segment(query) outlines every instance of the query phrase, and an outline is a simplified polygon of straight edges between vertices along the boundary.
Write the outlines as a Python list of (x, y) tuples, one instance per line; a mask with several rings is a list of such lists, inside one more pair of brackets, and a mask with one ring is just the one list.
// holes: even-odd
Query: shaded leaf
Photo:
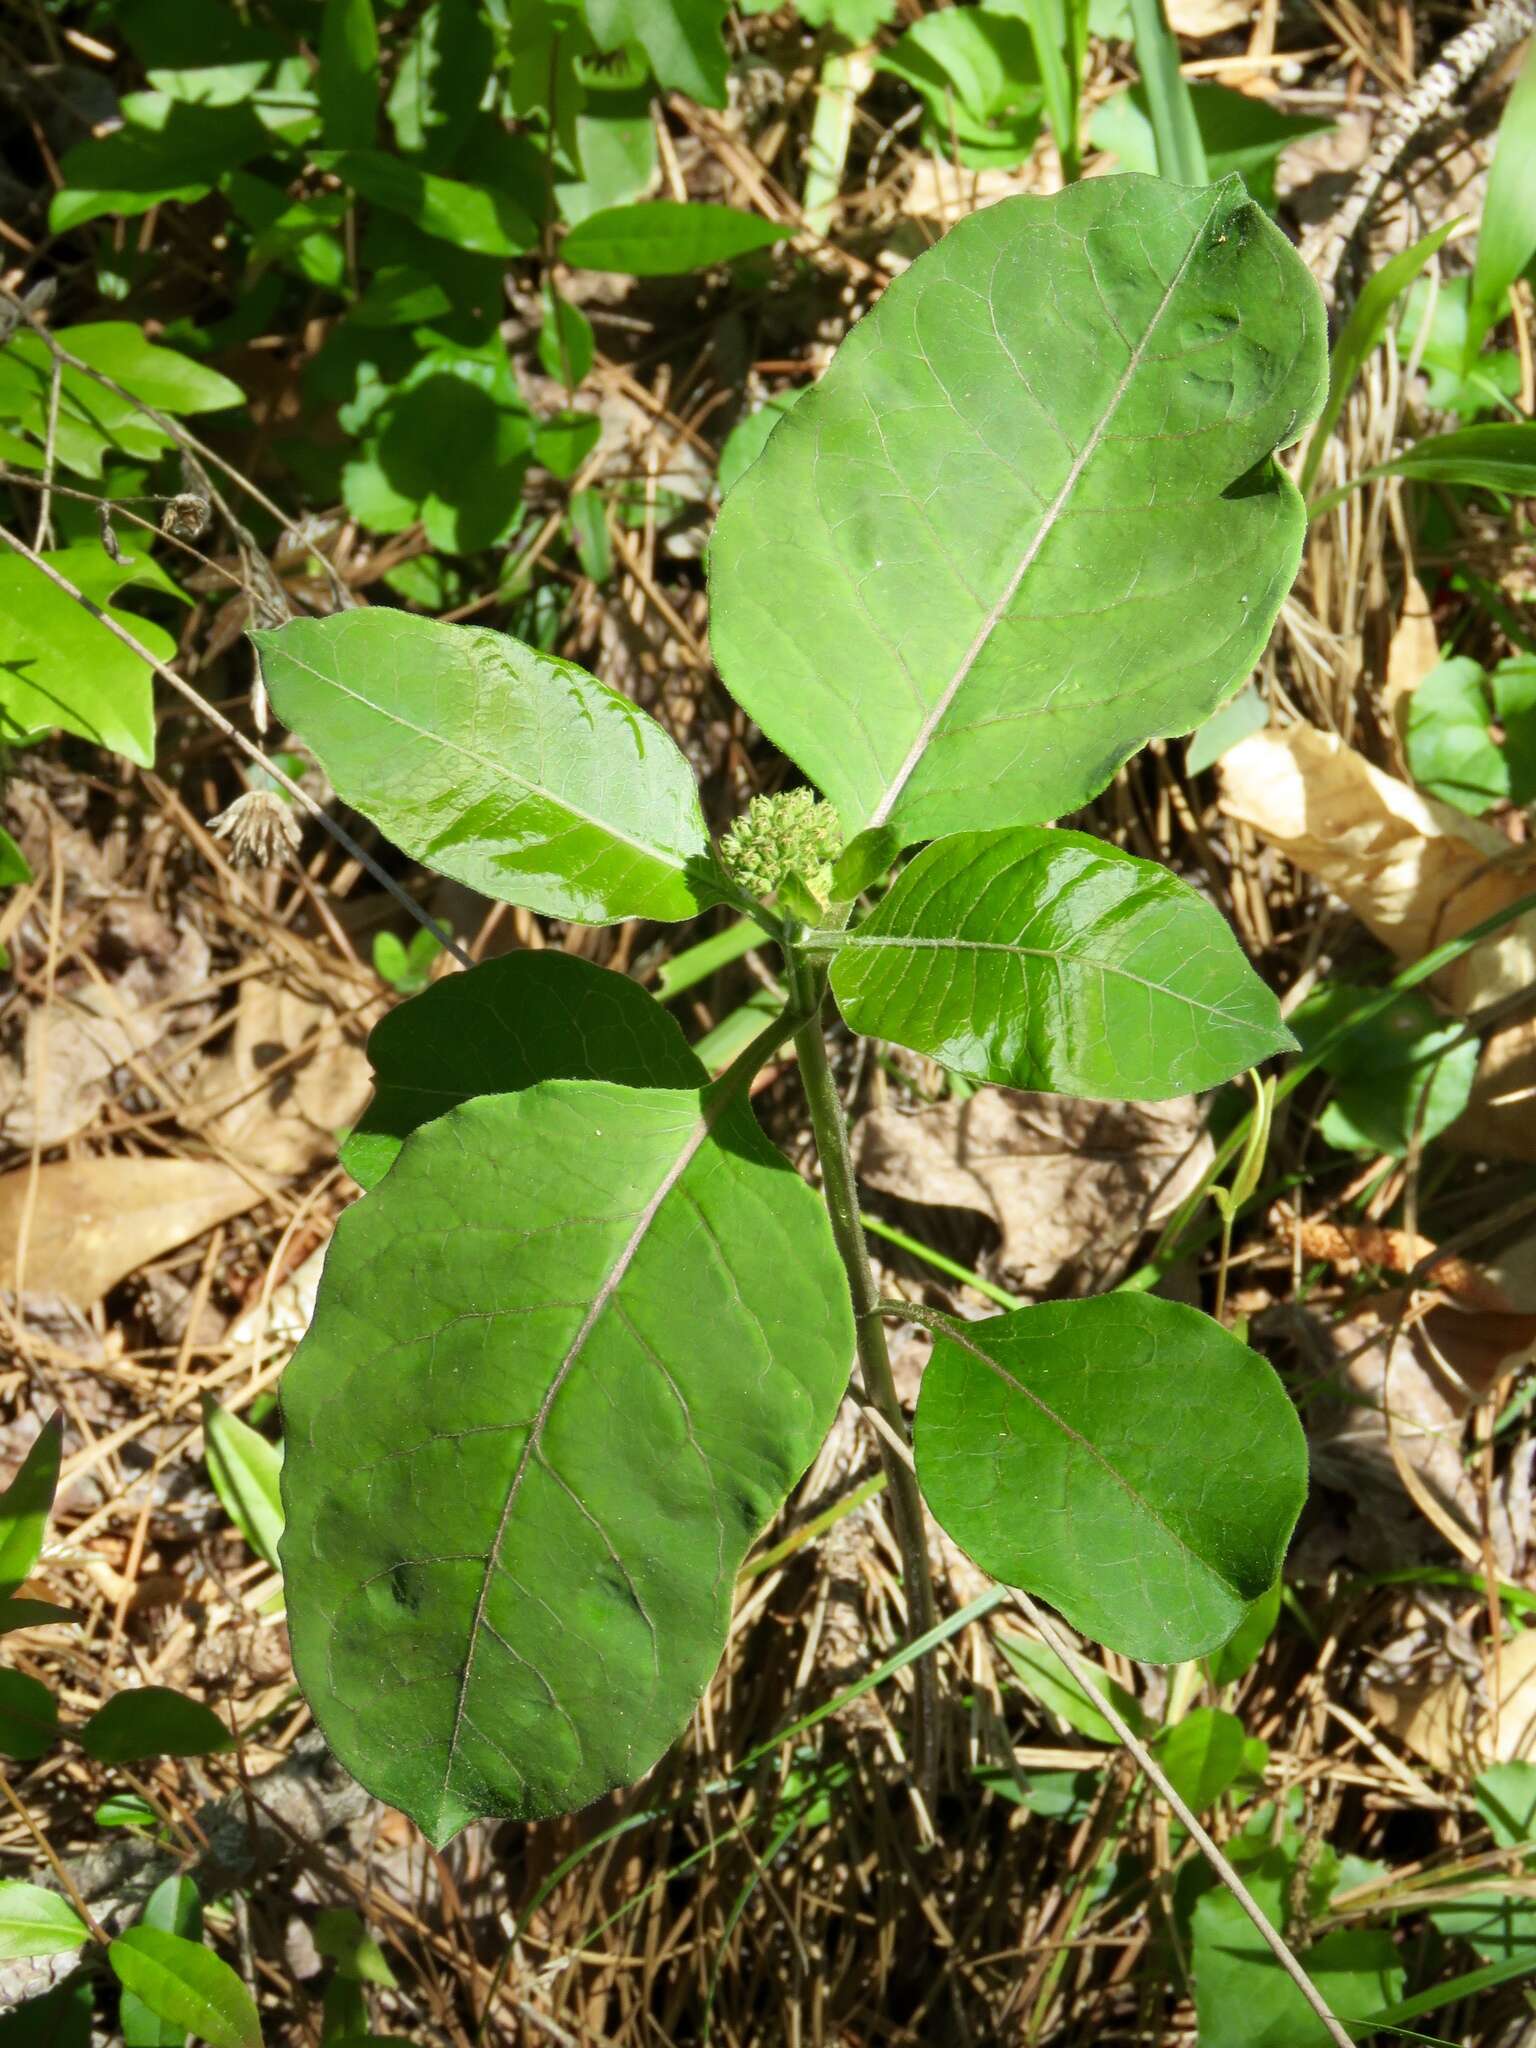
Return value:
[(0, 1667), (0, 1754), (21, 1761), (30, 1761), (44, 1755), (58, 1738), (58, 1710), (55, 1698), (44, 1683), (21, 1672)]
[(1231, 700), (1208, 719), (1192, 734), (1186, 746), (1185, 767), (1187, 775), (1195, 775), (1212, 766), (1228, 750), (1250, 734), (1263, 729), (1269, 722), (1268, 706), (1252, 684), (1246, 684)]
[(915, 91), (924, 105), (924, 140), (929, 148), (972, 169), (1006, 168), (1026, 161), (1042, 126), (1044, 98), (1033, 36), (1019, 11), (965, 6), (922, 15), (877, 61), (877, 68), (899, 77)]
[(243, 1982), (230, 1967), (205, 1947), (167, 1930), (140, 1923), (112, 1942), (107, 1952), (112, 1968), (125, 1990), (133, 1993), (150, 2012), (191, 2032), (211, 2048), (260, 2048), (262, 2036), (258, 2012)]
[(397, 1980), (379, 1944), (368, 1933), (359, 1915), (351, 1909), (332, 1909), (317, 1914), (313, 1931), (316, 1948), (320, 1954), (334, 1961), (343, 1975), (358, 1982), (368, 1982), (392, 1988)]
[(523, 254), (537, 243), (537, 227), (514, 194), (483, 184), (467, 183), (436, 175), (383, 151), (355, 150), (316, 153), (315, 160), (321, 167), (334, 172), (363, 197), (405, 218), (426, 234), (478, 253), (508, 256)]
[(1509, 767), (1490, 730), (1493, 714), (1486, 674), (1478, 663), (1462, 656), (1442, 662), (1418, 683), (1408, 702), (1404, 738), (1405, 753), (1415, 781), (1432, 795), (1475, 817), (1509, 794)]
[(284, 1379), (286, 1532), (283, 1551), (296, 1670), (327, 1739), (348, 1768), (442, 1844), (475, 1816), (566, 1812), (643, 1773), (676, 1735), (721, 1653), (736, 1568), (820, 1443), (845, 1385), (852, 1343), (851, 1311), (824, 1207), (761, 1136), (747, 1106), (727, 1095), (558, 1081), (470, 1102), (414, 1132), (386, 1181), (340, 1219), (311, 1328)]
[(379, 81), (379, 42), (374, 0), (326, 0), (320, 35), (317, 83), (323, 141), (327, 150), (368, 149), (375, 138)]
[[(1412, 991), (1380, 1015), (1355, 1028), (1323, 1058), (1322, 1066), (1339, 1084), (1319, 1123), (1322, 1135), (1334, 1146), (1405, 1156), (1415, 1137), (1426, 1144), (1453, 1124), (1467, 1106), (1479, 1059), (1480, 1043), (1457, 1022), (1441, 1017), (1425, 996)], [(1291, 1019), (1303, 1048), (1311, 1048), (1371, 1000), (1377, 991), (1329, 980), (1313, 990)]]
[(1235, 1715), (1213, 1707), (1198, 1707), (1187, 1714), (1176, 1725), (1162, 1733), (1157, 1744), (1157, 1757), (1175, 1789), (1198, 1814), (1213, 1806), (1238, 1778), (1245, 1765), (1247, 1739), (1242, 1722)]
[(833, 940), (832, 988), (851, 1029), (928, 1054), (955, 1072), (1015, 1087), (1115, 1100), (1162, 1100), (1215, 1085), (1293, 1044), (1274, 996), (1254, 972), (1218, 911), (1164, 868), (1079, 833), (1028, 828), (948, 836), (918, 854), (862, 925)]
[[(1076, 1676), (1049, 1645), (1024, 1638), (999, 1636), (995, 1639), (1020, 1683), (1051, 1712), (1089, 1740), (1114, 1745), (1121, 1739)], [(1138, 1734), (1145, 1728), (1145, 1717), (1138, 1701), (1106, 1673), (1089, 1663), (1090, 1686), (1102, 1697), (1107, 1697), (1122, 1717)]]
[(340, 1153), (346, 1169), (366, 1190), (378, 1184), (412, 1131), (476, 1096), (511, 1093), (547, 1079), (608, 1080), (625, 1086), (698, 1088), (707, 1076), (674, 1019), (635, 982), (572, 955), (549, 948), (509, 954), (444, 979), (383, 1017), (370, 1034), (367, 1051), (375, 1073), (375, 1095)]
[(1272, 1588), (1253, 1603), (1235, 1633), (1209, 1658), (1211, 1682), (1219, 1686), (1233, 1683), (1254, 1665), (1273, 1633), (1278, 1619), (1281, 1597), (1281, 1586), (1278, 1580)]
[(70, 1981), (39, 1997), (30, 1999), (0, 2016), (0, 2048), (92, 2048), (94, 2000), (92, 1981), (82, 1973), (77, 1973)]
[(79, 1948), (89, 1939), (88, 1929), (68, 1903), (57, 1893), (21, 1880), (0, 1879), (0, 1962), (63, 1953)]
[(546, 374), (574, 389), (583, 382), (591, 370), (595, 355), (595, 341), (591, 325), (580, 309), (558, 293), (547, 279), (544, 288), (544, 321), (540, 331), (538, 346), (540, 363)]
[(1210, 715), (1253, 666), (1297, 566), (1303, 526), (1301, 499), (1271, 458), (1316, 412), (1326, 371), (1318, 291), (1289, 244), (1234, 181), (1196, 193), (1144, 178), (1108, 178), (998, 204), (963, 221), (887, 289), (726, 500), (711, 545), (712, 645), (731, 693), (837, 805), (847, 835), (891, 821), (909, 843), (948, 831), (1037, 822), (1079, 807), (1152, 735), (1186, 731)]
[(433, 0), (419, 19), (400, 58), (388, 103), (388, 112), (400, 149), (435, 169), (446, 168), (463, 140), (483, 97), (491, 71), (494, 52), (491, 26), (478, 0)]
[[(145, 1905), (140, 1924), (195, 1942), (201, 1933), (202, 1919), (201, 1901), (195, 1883), (188, 1877), (173, 1876), (162, 1881), (153, 1891)], [(119, 2002), (119, 2022), (125, 2048), (180, 2048), (187, 2038), (185, 2026), (156, 2014), (135, 1991), (124, 1989)]]
[(560, 250), (563, 261), (575, 266), (647, 277), (675, 275), (723, 263), (784, 238), (787, 229), (758, 215), (711, 203), (659, 200), (605, 209), (587, 216), (567, 233)]
[(233, 1746), (229, 1729), (212, 1709), (169, 1688), (152, 1686), (118, 1692), (76, 1731), (75, 1738), (90, 1757), (104, 1764), (126, 1763), (161, 1756), (198, 1756), (221, 1752)]
[(709, 872), (708, 839), (689, 765), (665, 731), (632, 703), (574, 666), (487, 629), (444, 624), (390, 609), (359, 609), (253, 634), (275, 707), (315, 752), (340, 796), (370, 817), (408, 855), (491, 896), (566, 918), (599, 924), (630, 916), (678, 920), (702, 907), (701, 880)]
[[(1244, 2048), (1324, 2048), (1330, 2037), (1234, 1898), (1217, 1888), (1200, 1899), (1193, 1913), (1193, 1963), (1200, 2039), (1212, 2042), (1241, 2042)], [(1302, 1951), (1299, 1960), (1332, 2012), (1343, 2019), (1363, 2019), (1401, 1996), (1404, 1978), (1395, 1943), (1387, 1930), (1350, 1927), (1325, 1936)], [(1256, 1872), (1243, 1873), (1272, 1924), (1284, 1926), (1284, 1879), (1268, 1875), (1273, 1870), (1289, 1872), (1289, 1861), (1275, 1851)]]
[(1210, 1652), (1236, 1630), (1249, 1603), (1272, 1585), (1306, 1492), (1306, 1446), (1293, 1406), (1270, 1366), (1201, 1312), (1161, 1298), (1123, 1293), (1030, 1307), (939, 1335), (922, 1383), (915, 1424), (917, 1470), (928, 1504), (950, 1535), (992, 1576), (1045, 1597), (1080, 1630), (1127, 1655), (1158, 1663)]

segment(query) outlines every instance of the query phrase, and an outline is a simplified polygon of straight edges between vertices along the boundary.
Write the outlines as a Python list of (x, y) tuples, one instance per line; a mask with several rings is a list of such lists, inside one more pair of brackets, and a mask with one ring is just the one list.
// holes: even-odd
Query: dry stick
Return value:
[(1325, 299), (1332, 303), (1342, 257), (1387, 180), (1419, 131), (1441, 113), (1475, 74), (1536, 28), (1536, 0), (1498, 0), (1485, 16), (1451, 39), (1408, 96), (1391, 111), (1384, 129), (1346, 199), (1312, 249), (1306, 252)]
[(0, 539), (92, 617), (190, 703), (219, 732), (258, 765), (337, 841), (382, 887), (466, 969), (474, 964), (467, 952), (436, 922), (328, 812), (188, 683), (152, 654), (139, 640), (4, 526), (0, 526)]
[[(1111, 1725), (1117, 1737), (1187, 1829), (1215, 1873), (1257, 1929), (1280, 1964), (1340, 2048), (1356, 2048), (1280, 1934), (1272, 1927), (1238, 1874), (1109, 1697), (1094, 1681), (1094, 1668), (1026, 1593), (1010, 1586), (1008, 1595), (1038, 1630)], [(967, 1341), (947, 1317), (902, 1300), (884, 1299), (878, 1303), (878, 1314), (920, 1324), (963, 1345)], [(916, 1476), (910, 1453), (905, 1453), (909, 1469)]]

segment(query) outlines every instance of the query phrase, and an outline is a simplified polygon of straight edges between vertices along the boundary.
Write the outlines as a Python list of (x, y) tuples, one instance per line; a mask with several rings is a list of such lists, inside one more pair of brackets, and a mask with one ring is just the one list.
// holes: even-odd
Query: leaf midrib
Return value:
[(531, 1424), (508, 1487), (501, 1514), (486, 1555), (484, 1572), (471, 1621), (447, 1749), (442, 1791), (446, 1797), (458, 1755), (459, 1738), (465, 1719), (469, 1688), (491, 1586), (498, 1564), (502, 1545), (529, 1466), (539, 1449), (550, 1413), (594, 1329), (634, 1261), (661, 1208), (696, 1155), (731, 1098), (724, 1093), (702, 1110), (678, 1153), (641, 1212), (629, 1236), (600, 1283)]
[(988, 611), (948, 683), (924, 719), (906, 756), (866, 822), (869, 829), (886, 823), (962, 687), (1011, 606), (1024, 579), (1066, 509), (1069, 500), (1101, 444), (1143, 361), (1150, 342), (1185, 276), (1219, 207), (1216, 201), (1191, 238), (1189, 247), (1165, 290), (1157, 308), (1140, 337), (1105, 410), (1073, 462), (1056, 498), (1052, 501), (1002, 592)]
[(1060, 1432), (1081, 1448), (1194, 1566), (1214, 1582), (1227, 1587), (1231, 1584), (1174, 1528), (1109, 1459), (1092, 1440), (1070, 1425), (1060, 1414), (990, 1354), (947, 1321), (941, 1333), (943, 1339), (972, 1354), (1006, 1384), (1034, 1406)]
[[(688, 861), (664, 848), (637, 838), (611, 823), (587, 813), (567, 797), (556, 793), (504, 763), (479, 755), (447, 735), (424, 728), (397, 711), (381, 705), (298, 656), (291, 654), (284, 656), (319, 682), (419, 738), (457, 753), (472, 764), (514, 782), (531, 795), (544, 798), (577, 821), (684, 875)], [(669, 737), (658, 727), (658, 733), (664, 740)]]
[(1217, 1019), (1231, 1021), (1232, 1011), (1219, 1004), (1207, 1003), (1113, 963), (1101, 961), (1062, 949), (1032, 947), (1005, 941), (984, 941), (954, 938), (907, 936), (896, 934), (853, 934), (838, 940), (834, 948), (809, 950), (832, 950), (838, 954), (885, 949), (899, 949), (991, 953), (1067, 964), (1124, 980)]

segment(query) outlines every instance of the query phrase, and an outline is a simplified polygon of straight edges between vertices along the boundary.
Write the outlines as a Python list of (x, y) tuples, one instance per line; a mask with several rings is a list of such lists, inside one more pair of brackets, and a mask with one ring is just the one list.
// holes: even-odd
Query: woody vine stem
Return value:
[[(901, 1553), (910, 1637), (920, 1637), (936, 1626), (937, 1614), (929, 1565), (923, 1506), (910, 1456), (903, 1457), (897, 1447), (907, 1445), (907, 1431), (893, 1376), (880, 1303), (861, 1221), (845, 1116), (829, 1062), (822, 1014), (827, 994), (827, 973), (800, 954), (787, 931), (781, 944), (794, 1011), (807, 1019), (797, 1028), (794, 1039), (836, 1247), (847, 1277), (855, 1319), (857, 1357), (867, 1400), (887, 1429), (877, 1433), (897, 1542)], [(939, 1713), (933, 1659), (925, 1655), (915, 1665), (914, 1764), (917, 1784), (929, 1795), (935, 1783)]]

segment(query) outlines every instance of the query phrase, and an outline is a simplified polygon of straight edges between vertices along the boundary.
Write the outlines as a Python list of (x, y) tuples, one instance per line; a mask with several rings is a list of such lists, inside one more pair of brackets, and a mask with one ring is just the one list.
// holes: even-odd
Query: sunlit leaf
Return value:
[(156, 2015), (186, 2029), (211, 2048), (260, 2048), (262, 2033), (257, 2009), (240, 1977), (209, 1949), (168, 1930), (140, 1923), (113, 1941), (107, 1955), (119, 1982)]
[(112, 1765), (160, 1756), (201, 1756), (229, 1749), (233, 1741), (228, 1727), (212, 1709), (169, 1688), (152, 1686), (119, 1691), (76, 1731), (75, 1739), (91, 1758)]
[(22, 1880), (0, 1879), (0, 1961), (5, 1961), (65, 1953), (80, 1947), (89, 1939), (86, 1925), (59, 1894)]
[(781, 225), (734, 208), (708, 203), (659, 200), (606, 209), (588, 216), (570, 230), (561, 246), (562, 259), (571, 265), (638, 276), (667, 276), (718, 265), (782, 239), (786, 231)]

